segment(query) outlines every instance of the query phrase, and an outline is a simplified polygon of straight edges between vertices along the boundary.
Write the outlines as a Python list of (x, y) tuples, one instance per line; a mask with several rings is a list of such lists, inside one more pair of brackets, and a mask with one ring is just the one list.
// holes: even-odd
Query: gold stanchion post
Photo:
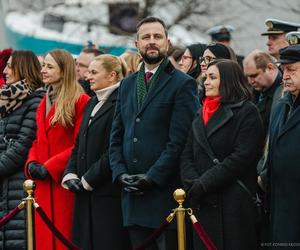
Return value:
[(182, 189), (176, 189), (173, 194), (174, 199), (178, 202), (179, 206), (175, 209), (177, 222), (178, 242), (178, 250), (185, 250), (186, 248), (186, 241), (185, 222), (185, 209), (182, 205), (186, 197), (185, 191)]
[(34, 239), (33, 216), (33, 205), (34, 201), (33, 194), (35, 188), (35, 184), (34, 181), (30, 180), (26, 180), (23, 184), (23, 188), (26, 193), (27, 191), (28, 196), (24, 199), (26, 203), (26, 215), (27, 221), (26, 219), (27, 227), (27, 250), (34, 250), (35, 248)]

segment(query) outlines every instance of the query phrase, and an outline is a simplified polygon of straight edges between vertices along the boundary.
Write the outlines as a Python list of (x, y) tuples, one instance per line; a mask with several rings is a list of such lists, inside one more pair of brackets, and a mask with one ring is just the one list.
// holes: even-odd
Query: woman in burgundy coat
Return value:
[[(46, 95), (41, 102), (37, 111), (37, 136), (30, 150), (25, 170), (26, 175), (30, 178), (34, 179), (36, 183), (36, 189), (35, 196), (36, 200), (57, 228), (69, 239), (71, 239), (72, 219), (74, 196), (71, 192), (61, 187), (62, 176), (72, 151), (76, 137), (78, 133), (84, 110), (89, 98), (83, 91), (80, 85), (76, 82), (75, 63), (70, 53), (64, 50), (53, 50), (46, 55), (41, 72), (44, 83), (49, 86)], [(62, 250), (67, 249), (54, 236), (44, 223), (39, 216), (35, 216), (35, 237), (37, 250)]]

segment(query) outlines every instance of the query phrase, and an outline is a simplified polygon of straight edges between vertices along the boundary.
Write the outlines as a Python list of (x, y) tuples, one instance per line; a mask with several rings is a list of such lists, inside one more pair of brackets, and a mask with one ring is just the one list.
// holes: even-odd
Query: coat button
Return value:
[(133, 163), (137, 163), (139, 161), (135, 158), (133, 158)]
[(133, 138), (133, 142), (137, 142), (139, 140), (137, 138)]
[(85, 160), (85, 156), (84, 152), (81, 156), (82, 161), (84, 158)]
[(141, 119), (140, 118), (136, 118), (136, 121), (137, 123), (141, 121)]

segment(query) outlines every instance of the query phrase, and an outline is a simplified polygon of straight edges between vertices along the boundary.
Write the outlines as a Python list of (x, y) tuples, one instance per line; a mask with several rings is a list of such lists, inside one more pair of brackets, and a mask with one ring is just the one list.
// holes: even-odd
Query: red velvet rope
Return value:
[(5, 216), (0, 220), (0, 227), (4, 226), (7, 222), (19, 213), (22, 209), (21, 207), (20, 209), (18, 205), (17, 207), (16, 207)]
[(198, 221), (193, 224), (193, 225), (199, 237), (200, 238), (207, 249), (208, 250), (217, 250), (216, 246), (214, 244), (210, 239), (203, 228), (201, 224)]
[(168, 226), (169, 225), (171, 221), (169, 221), (166, 219), (160, 226), (160, 227), (153, 232), (144, 242), (137, 247), (136, 247), (132, 250), (142, 250), (144, 249), (153, 243), (163, 232)]
[(42, 208), (38, 206), (39, 207), (35, 207), (36, 211), (43, 220), (48, 227), (57, 238), (67, 247), (71, 250), (82, 250), (82, 249), (78, 247), (78, 246), (71, 242), (66, 238), (65, 237), (55, 226), (51, 221), (46, 214), (42, 209)]

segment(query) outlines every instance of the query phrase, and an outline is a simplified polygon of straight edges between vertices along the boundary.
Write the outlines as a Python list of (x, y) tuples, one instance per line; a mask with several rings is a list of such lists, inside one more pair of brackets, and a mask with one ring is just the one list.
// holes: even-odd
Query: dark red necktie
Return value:
[(146, 83), (149, 83), (151, 78), (153, 74), (153, 73), (149, 71), (145, 73), (145, 79)]

